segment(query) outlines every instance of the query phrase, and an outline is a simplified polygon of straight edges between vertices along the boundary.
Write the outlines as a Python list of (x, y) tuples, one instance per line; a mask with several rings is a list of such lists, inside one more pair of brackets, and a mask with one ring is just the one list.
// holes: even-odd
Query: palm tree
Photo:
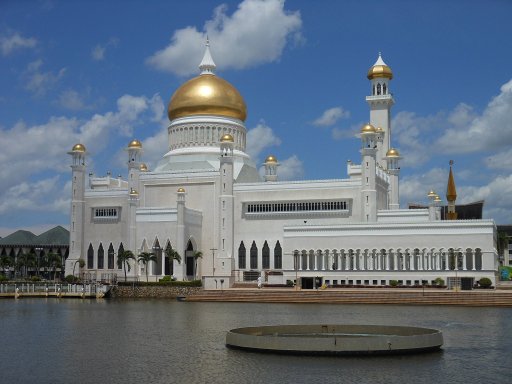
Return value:
[(29, 252), (31, 253), (24, 253), (18, 256), (18, 258), (16, 264), (17, 269), (22, 270), (23, 268), (23, 276), (27, 278), (29, 268), (34, 267), (36, 264), (36, 256), (34, 252)]
[(203, 255), (201, 251), (197, 251), (193, 254), (194, 262), (194, 280), (196, 280), (197, 271), (197, 267), (198, 259), (203, 257)]
[(125, 251), (120, 252), (117, 257), (117, 264), (118, 268), (123, 268), (125, 277), (125, 283), (127, 280), (127, 273), (126, 269), (128, 269), (128, 273), (131, 269), (131, 266), (129, 260), (131, 259), (135, 260), (135, 257), (132, 251), (128, 250), (123, 250)]
[(170, 266), (172, 265), (174, 260), (175, 260), (179, 263), (181, 263), (181, 259), (182, 259), (179, 253), (175, 250), (174, 250), (170, 244), (168, 244), (165, 250), (165, 254), (168, 258), (168, 261)]
[(157, 262), (157, 258), (155, 254), (151, 252), (142, 252), (142, 253), (138, 255), (138, 259), (137, 260), (138, 262), (142, 262), (145, 267), (147, 280), (148, 281), (149, 264), (151, 261), (156, 262)]
[(50, 271), (53, 270), (53, 280), (55, 280), (56, 276), (56, 270), (57, 268), (61, 268), (62, 264), (61, 256), (58, 254), (51, 252), (47, 254), (48, 266), (50, 267)]
[(80, 269), (82, 269), (85, 265), (85, 260), (82, 258), (80, 258), (74, 262), (73, 267), (73, 278), (75, 274), (75, 268), (78, 263), (79, 265), (79, 275), (80, 273)]

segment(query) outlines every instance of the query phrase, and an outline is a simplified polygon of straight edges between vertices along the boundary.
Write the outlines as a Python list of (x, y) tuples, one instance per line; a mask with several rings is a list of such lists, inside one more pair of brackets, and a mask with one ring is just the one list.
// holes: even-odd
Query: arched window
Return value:
[(387, 93), (387, 88), (386, 84), (383, 84), (383, 94), (386, 95)]
[(250, 249), (250, 268), (253, 269), (257, 269), (258, 267), (258, 250), (254, 240), (253, 242)]
[(274, 249), (274, 269), (282, 269), (282, 249), (278, 240)]
[[(122, 243), (119, 246), (118, 251), (118, 255), (124, 252), (124, 247)], [(119, 264), (117, 265), (119, 269), (122, 269), (122, 265)]]
[(97, 269), (104, 269), (104, 250), (101, 242), (98, 251)]
[(246, 249), (244, 245), (243, 241), (241, 241), (238, 252), (238, 268), (241, 269), (245, 269), (246, 267)]
[(269, 247), (267, 241), (265, 241), (264, 244), (262, 251), (262, 269), (269, 269), (270, 267), (270, 252)]
[(377, 95), (381, 95), (381, 84), (379, 84), (381, 83), (377, 84)]
[(91, 243), (88, 248), (87, 257), (87, 268), (89, 269), (93, 269), (94, 267), (94, 251)]
[(110, 245), (108, 249), (108, 269), (114, 269), (114, 249), (112, 243), (110, 243)]

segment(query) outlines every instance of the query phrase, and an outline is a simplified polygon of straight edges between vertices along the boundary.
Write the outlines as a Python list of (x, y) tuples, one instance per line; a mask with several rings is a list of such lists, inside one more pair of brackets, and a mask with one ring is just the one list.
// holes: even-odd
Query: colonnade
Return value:
[(362, 271), (416, 271), (433, 270), (437, 271), (450, 270), (482, 270), (482, 251), (478, 248), (474, 249), (470, 248), (463, 250), (459, 248), (421, 249), (371, 249), (307, 250), (294, 250), (294, 268), (305, 271), (309, 270)]
[(171, 127), (169, 134), (170, 142), (170, 150), (180, 148), (194, 146), (218, 146), (218, 144), (223, 135), (230, 134), (234, 140), (234, 149), (245, 151), (246, 134), (244, 129), (227, 125), (209, 125), (195, 124), (193, 125), (182, 125)]

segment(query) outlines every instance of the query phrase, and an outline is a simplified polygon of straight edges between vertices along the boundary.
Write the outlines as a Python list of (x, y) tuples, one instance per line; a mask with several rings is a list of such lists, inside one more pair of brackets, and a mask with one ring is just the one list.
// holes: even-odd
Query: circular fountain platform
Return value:
[(262, 352), (293, 354), (324, 355), (354, 355), (422, 353), (440, 349), (443, 343), (443, 335), (439, 330), (415, 327), (397, 326), (363, 325), (280, 325), (276, 326), (249, 327), (233, 329), (226, 333), (226, 347)]

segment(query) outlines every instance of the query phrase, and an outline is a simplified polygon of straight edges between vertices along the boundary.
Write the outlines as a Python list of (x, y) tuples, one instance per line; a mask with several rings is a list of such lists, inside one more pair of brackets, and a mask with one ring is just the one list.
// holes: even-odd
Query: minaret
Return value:
[(446, 220), (457, 220), (457, 214), (455, 208), (455, 202), (457, 197), (455, 183), (452, 170), (452, 167), (454, 163), (451, 159), (449, 163), (450, 164), (450, 168), (447, 189), (446, 196), (448, 204), (448, 210)]
[(399, 174), (400, 172), (399, 161), (401, 158), (399, 152), (394, 148), (392, 148), (387, 151), (386, 156), (388, 173), (390, 177), (389, 194), (389, 209), (394, 210), (399, 209)]
[(182, 262), (178, 263), (175, 259), (173, 262), (173, 272), (177, 279), (178, 280), (184, 280), (186, 276), (186, 262), (185, 250), (186, 246), (185, 233), (185, 218), (186, 202), (185, 198), (186, 196), (185, 189), (180, 187), (177, 191), (177, 225), (176, 244), (176, 248), (178, 252), (182, 258)]
[(85, 259), (84, 234), (85, 200), (85, 172), (86, 168), (85, 164), (86, 150), (85, 146), (81, 144), (76, 144), (68, 154), (72, 156), (72, 190), (71, 211), (70, 234), (70, 248), (69, 255), (66, 261), (65, 268), (65, 275), (72, 274), (76, 263), (80, 258)]
[(394, 104), (394, 100), (389, 87), (389, 82), (394, 77), (390, 67), (386, 65), (382, 59), (380, 52), (376, 63), (368, 71), (367, 77), (371, 82), (371, 96), (367, 96), (366, 99), (370, 107), (370, 124), (378, 128), (378, 132), (382, 139), (382, 143), (378, 145), (377, 161), (382, 167), (386, 167), (386, 153), (391, 147), (391, 108)]
[(132, 140), (128, 145), (127, 149), (128, 155), (128, 177), (129, 205), (127, 233), (127, 243), (129, 248), (137, 257), (138, 251), (136, 248), (136, 210), (139, 204), (139, 185), (140, 163), (140, 159), (142, 152), (142, 143), (138, 140)]
[(271, 155), (269, 155), (265, 160), (263, 164), (265, 168), (265, 173), (264, 178), (266, 182), (273, 181), (277, 181), (277, 167), (280, 165), (277, 160), (275, 156)]
[(370, 124), (366, 124), (361, 129), (361, 141), (362, 145), (361, 150), (362, 159), (361, 170), (361, 222), (376, 222), (377, 218), (376, 177), (376, 155), (377, 151), (376, 136), (376, 128)]
[(230, 286), (232, 282), (230, 280), (231, 274), (234, 267), (234, 205), (233, 182), (234, 178), (233, 165), (233, 152), (234, 142), (233, 138), (229, 133), (222, 136), (220, 143), (220, 182), (219, 205), (219, 238), (217, 258), (215, 261), (215, 276), (224, 277), (225, 284), (224, 287)]

